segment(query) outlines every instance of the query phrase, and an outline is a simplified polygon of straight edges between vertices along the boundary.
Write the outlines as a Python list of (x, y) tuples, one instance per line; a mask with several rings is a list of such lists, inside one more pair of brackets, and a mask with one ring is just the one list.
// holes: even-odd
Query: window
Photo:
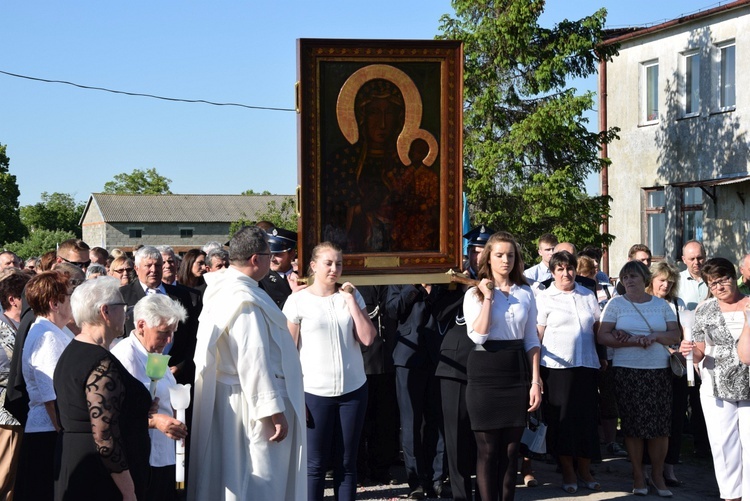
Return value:
[(720, 48), (720, 97), (719, 102), (721, 109), (735, 107), (735, 44), (724, 46)]
[(643, 63), (643, 109), (642, 118), (645, 123), (650, 123), (658, 121), (659, 116), (658, 101), (658, 79), (659, 69), (658, 62), (651, 62), (647, 63)]
[(665, 194), (663, 188), (653, 188), (644, 190), (645, 200), (646, 244), (651, 250), (654, 257), (664, 256), (665, 250), (666, 220), (666, 216), (664, 208), (665, 202)]
[(682, 239), (683, 243), (692, 240), (703, 241), (703, 191), (698, 187), (691, 187), (682, 189), (682, 206), (681, 206), (683, 226), (682, 231)]
[(181, 228), (180, 231), (180, 238), (192, 238), (193, 236), (193, 229), (191, 228)]
[(134, 238), (132, 239), (138, 238), (142, 238), (142, 229), (138, 228), (129, 228), (128, 230), (129, 234), (129, 238)]
[(684, 58), (685, 70), (685, 115), (695, 115), (699, 113), (700, 81), (700, 53), (686, 54)]

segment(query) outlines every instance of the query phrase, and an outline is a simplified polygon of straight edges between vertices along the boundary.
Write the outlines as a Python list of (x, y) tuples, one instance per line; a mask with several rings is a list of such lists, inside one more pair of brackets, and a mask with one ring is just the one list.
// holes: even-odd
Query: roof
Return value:
[(646, 27), (636, 27), (605, 30), (605, 39), (603, 43), (605, 45), (622, 42), (667, 29), (693, 21), (705, 18), (710, 16), (746, 6), (750, 6), (750, 0), (738, 0), (712, 8), (687, 15), (658, 24)]
[(93, 204), (97, 207), (105, 222), (158, 223), (170, 222), (179, 223), (200, 223), (233, 222), (243, 218), (252, 220), (258, 212), (266, 211), (270, 202), (275, 202), (277, 208), (281, 207), (282, 201), (294, 195), (174, 195), (143, 195), (92, 193), (83, 214), (81, 223)]

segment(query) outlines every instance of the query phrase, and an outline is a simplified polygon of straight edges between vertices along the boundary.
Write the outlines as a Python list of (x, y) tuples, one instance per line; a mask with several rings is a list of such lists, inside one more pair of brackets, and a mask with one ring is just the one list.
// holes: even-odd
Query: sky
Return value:
[[(68, 193), (83, 203), (117, 174), (153, 168), (170, 180), (173, 194), (237, 194), (249, 189), (291, 195), (297, 184), (297, 117), (293, 109), (297, 38), (433, 39), (438, 32), (440, 16), (453, 13), (449, 0), (291, 0), (274, 2), (227, 0), (200, 3), (171, 0), (118, 2), (10, 0), (3, 2), (0, 36), (0, 71), (49, 80), (62, 80), (82, 85), (168, 97), (283, 109), (279, 111), (167, 101), (103, 92), (54, 83), (46, 83), (0, 74), (0, 144), (6, 144), (11, 173), (17, 176), (21, 206), (39, 202), (42, 192)], [(608, 28), (657, 23), (729, 2), (713, 0), (549, 0), (539, 24), (550, 27), (564, 19), (578, 19), (603, 7), (608, 10)], [(572, 83), (580, 92), (596, 89), (596, 77)], [(599, 188), (593, 178), (587, 188), (593, 193)]]

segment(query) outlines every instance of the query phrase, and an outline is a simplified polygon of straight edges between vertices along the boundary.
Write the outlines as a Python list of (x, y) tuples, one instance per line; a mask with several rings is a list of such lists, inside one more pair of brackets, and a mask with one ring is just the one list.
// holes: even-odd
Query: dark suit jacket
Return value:
[[(195, 367), (193, 359), (195, 350), (198, 322), (198, 318), (202, 309), (202, 304), (199, 293), (184, 286), (163, 284), (165, 291), (169, 297), (181, 303), (187, 309), (188, 317), (184, 323), (180, 323), (173, 337), (173, 343), (169, 353), (170, 357), (169, 366), (176, 366), (175, 379), (182, 384), (194, 384)], [(125, 326), (125, 336), (129, 335), (134, 330), (133, 309), (136, 303), (146, 295), (140, 281), (135, 281), (119, 289), (128, 305)]]
[(446, 320), (451, 317), (446, 312), (450, 305), (464, 294), (460, 289), (451, 291), (447, 286), (433, 285), (429, 294), (423, 287), (411, 285), (388, 286), (387, 315), (398, 322), (396, 345), (393, 356), (394, 365), (409, 368), (422, 368), (434, 373), (439, 359), (440, 347), (443, 339), (442, 334), (448, 326)]
[(268, 275), (259, 282), (259, 286), (265, 291), (278, 306), (281, 310), (290, 294), (291, 295), (292, 291), (285, 277), (274, 271), (270, 270)]
[[(465, 293), (455, 294), (454, 299), (445, 307), (439, 318), (441, 324), (449, 324), (448, 331), (444, 334), (440, 348), (439, 362), (436, 371), (436, 376), (463, 381), (467, 381), (467, 363), (469, 355), (475, 348), (475, 343), (469, 338), (463, 312), (463, 302)], [(456, 288), (460, 290), (460, 285)]]
[(370, 346), (360, 345), (362, 352), (366, 375), (394, 373), (393, 352), (395, 344), (396, 324), (392, 319), (385, 315), (388, 287), (381, 285), (379, 286), (363, 286), (357, 287), (366, 304), (367, 311), (378, 334)]

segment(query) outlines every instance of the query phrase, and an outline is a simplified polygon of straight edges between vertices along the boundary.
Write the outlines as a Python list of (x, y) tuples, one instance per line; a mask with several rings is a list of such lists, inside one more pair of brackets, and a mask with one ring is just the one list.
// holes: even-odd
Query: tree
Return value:
[(81, 202), (76, 202), (70, 194), (56, 192), (51, 194), (43, 191), (40, 202), (34, 205), (24, 206), (20, 208), (21, 218), (23, 223), (31, 233), (43, 229), (53, 231), (58, 230), (65, 231), (75, 234), (76, 238), (81, 238), (82, 232), (79, 222), (85, 208), (85, 204)]
[[(297, 226), (297, 217), (295, 209), (295, 202), (293, 197), (285, 197), (282, 201), (279, 207), (274, 199), (268, 202), (265, 209), (256, 213), (254, 220), (250, 220), (247, 215), (243, 213), (240, 219), (230, 224), (229, 235), (230, 238), (240, 229), (244, 226), (251, 225), (258, 221), (267, 221), (278, 227), (292, 230), (296, 230)], [(242, 195), (257, 195), (252, 190), (248, 190)], [(265, 191), (264, 194), (270, 194)]]
[(600, 144), (616, 140), (616, 127), (599, 133), (587, 131), (585, 112), (594, 106), (594, 93), (579, 94), (566, 86), (569, 78), (594, 75), (600, 58), (610, 59), (616, 53), (617, 47), (599, 48), (606, 16), (604, 8), (578, 21), (563, 20), (551, 29), (540, 27), (537, 21), (544, 8), (544, 0), (452, 0), (456, 18), (446, 15), (442, 17), (439, 38), (464, 41), (464, 183), (474, 223), (512, 232), (524, 249), (524, 260), (530, 263), (536, 256), (534, 241), (548, 231), (579, 245), (608, 245), (614, 236), (599, 233), (599, 225), (609, 212), (609, 197), (589, 197), (585, 192), (585, 179), (591, 173), (599, 171), (609, 160), (599, 158)]
[(38, 229), (20, 241), (6, 244), (5, 248), (14, 252), (23, 259), (27, 259), (33, 256), (40, 256), (45, 253), (56, 249), (58, 244), (66, 240), (76, 237), (74, 233), (67, 231), (58, 230)]
[(15, 175), (10, 174), (9, 169), (10, 160), (6, 153), (6, 145), (0, 144), (0, 215), (0, 242), (12, 242), (20, 239), (27, 235), (27, 231), (20, 218), (19, 201), (20, 192)]
[(145, 171), (135, 168), (131, 174), (123, 173), (114, 176), (113, 180), (104, 184), (104, 193), (119, 194), (171, 194), (170, 187), (171, 180), (159, 174), (154, 167)]

